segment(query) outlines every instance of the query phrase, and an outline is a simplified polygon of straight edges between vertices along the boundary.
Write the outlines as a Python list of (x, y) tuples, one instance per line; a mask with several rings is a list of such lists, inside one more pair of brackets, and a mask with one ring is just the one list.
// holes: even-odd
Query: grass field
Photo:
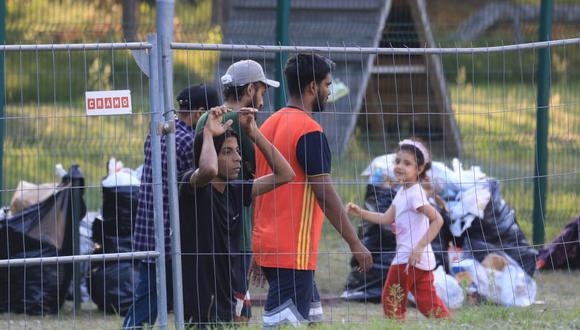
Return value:
[[(580, 272), (563, 272), (545, 271), (535, 276), (538, 286), (537, 300), (542, 303), (525, 308), (509, 308), (486, 304), (474, 306), (465, 306), (452, 312), (453, 319), (448, 321), (427, 320), (414, 308), (409, 308), (406, 322), (389, 321), (382, 317), (382, 307), (378, 304), (349, 303), (343, 302), (325, 304), (324, 309), (326, 324), (320, 325), (320, 329), (422, 329), (426, 328), (443, 329), (478, 329), (483, 328), (532, 329), (561, 328), (572, 329), (580, 327), (580, 301), (576, 293), (580, 283)], [(3, 314), (0, 321), (0, 329), (26, 329), (37, 328), (66, 330), (71, 329), (118, 329), (122, 321), (121, 317), (114, 315), (105, 315), (97, 310), (93, 303), (84, 303), (80, 312), (73, 314), (71, 302), (67, 302), (60, 315), (39, 317), (9, 314)], [(252, 323), (248, 329), (260, 329), (262, 306), (254, 306)], [(169, 322), (174, 322), (171, 313)]]

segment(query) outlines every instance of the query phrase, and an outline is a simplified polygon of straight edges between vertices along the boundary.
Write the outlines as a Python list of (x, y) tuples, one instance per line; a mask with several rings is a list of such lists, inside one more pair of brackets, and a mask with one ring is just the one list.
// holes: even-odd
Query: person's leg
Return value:
[(382, 294), (383, 310), (386, 317), (393, 318), (404, 319), (406, 312), (407, 296), (409, 288), (408, 283), (408, 275), (405, 271), (406, 264), (399, 265), (390, 265)]
[(235, 294), (237, 302), (236, 307), (236, 321), (246, 323), (250, 320), (251, 316), (251, 301), (249, 289), (248, 275), (252, 256), (252, 251), (242, 251), (242, 257), (239, 264), (240, 284), (240, 288), (236, 290)]
[(418, 310), (427, 317), (444, 318), (449, 317), (449, 311), (438, 295), (434, 286), (434, 277), (432, 271), (425, 271), (414, 267), (410, 267), (411, 271), (408, 271), (414, 275), (414, 283), (412, 286), (412, 291), (415, 298)]
[(173, 276), (172, 259), (168, 258), (166, 258), (166, 281), (167, 303), (167, 310), (168, 312), (173, 311)]
[(308, 319), (313, 292), (313, 271), (302, 271), (289, 269), (273, 268), (262, 268), (269, 285), (268, 295), (265, 307), (265, 312), (263, 318), (265, 328), (280, 326), (286, 324), (297, 326)]
[(135, 288), (133, 305), (128, 310), (122, 325), (122, 329), (128, 329), (141, 328), (146, 325), (151, 326), (155, 323), (157, 316), (157, 304), (156, 281), (156, 268), (154, 263), (141, 262), (139, 265), (139, 282)]
[(309, 310), (308, 321), (311, 323), (319, 323), (324, 321), (324, 318), (322, 305), (320, 295), (317, 289), (316, 282), (317, 281), (313, 280), (313, 292)]

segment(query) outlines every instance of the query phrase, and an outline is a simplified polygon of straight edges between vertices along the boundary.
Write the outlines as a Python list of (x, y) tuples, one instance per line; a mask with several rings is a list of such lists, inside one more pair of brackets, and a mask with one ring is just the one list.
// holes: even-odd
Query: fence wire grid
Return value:
[[(579, 39), (565, 39), (550, 42), (489, 47), (451, 48), (365, 48), (173, 43), (175, 92), (200, 83), (217, 88), (220, 102), (224, 102), (220, 77), (237, 60), (251, 59), (260, 63), (269, 79), (276, 76), (275, 55), (281, 52), (289, 56), (301, 53), (324, 55), (336, 63), (331, 90), (337, 99), (327, 104), (325, 112), (313, 115), (325, 129), (332, 155), (332, 183), (344, 203), (351, 201), (370, 210), (385, 211), (398, 187), (389, 182), (390, 157), (374, 159), (394, 152), (400, 140), (414, 135), (422, 139), (439, 165), (435, 184), (449, 211), (439, 210), (446, 223), (432, 244), (438, 264), (442, 265), (437, 292), (452, 309), (452, 321), (431, 324), (417, 309), (409, 308), (407, 326), (492, 325), (535, 325), (540, 312), (543, 324), (578, 326), (578, 236), (569, 240), (564, 229), (579, 231), (578, 193), (580, 137), (578, 96), (575, 90), (580, 81), (576, 67)], [(115, 174), (112, 186), (105, 185), (110, 173), (123, 173), (140, 180), (138, 168), (143, 162), (143, 147), (154, 114), (150, 93), (163, 97), (159, 89), (151, 91), (151, 78), (141, 70), (132, 56), (139, 49), (148, 49), (149, 45), (95, 44), (94, 48), (72, 44), (3, 48), (5, 74), (4, 137), (2, 170), (3, 238), (0, 266), (0, 307), (2, 328), (118, 328), (135, 300), (143, 258), (160, 254), (136, 251), (133, 240), (139, 189), (137, 181), (122, 182)], [(320, 241), (315, 279), (323, 306), (325, 327), (381, 327), (399, 324), (383, 318), (380, 293), (396, 249), (392, 227), (378, 226), (350, 217), (362, 241), (373, 254), (373, 269), (365, 275), (356, 271), (348, 247), (329, 223), (324, 225)], [(548, 187), (544, 222), (546, 244), (532, 243), (532, 213), (535, 154), (536, 76), (537, 50), (548, 46), (552, 58), (550, 106)], [(131, 90), (134, 111), (129, 115), (86, 117), (83, 92), (94, 90), (126, 90)], [(253, 302), (249, 327), (262, 327), (267, 289), (249, 286)], [(264, 94), (264, 105), (257, 116), (260, 124), (276, 113), (274, 87)], [(461, 221), (474, 205), (482, 210), (467, 229)], [(478, 260), (467, 265), (452, 259), (456, 251), (448, 246), (463, 247), (463, 260)], [(184, 265), (183, 282), (195, 280), (196, 271)], [(182, 242), (204, 241), (190, 233), (180, 232)], [(214, 282), (239, 276), (233, 269), (230, 274), (215, 274)], [(460, 194), (476, 186), (472, 201)], [(103, 260), (101, 253), (117, 254), (117, 260)], [(456, 276), (463, 271), (471, 274), (471, 281)], [(78, 230), (71, 222), (82, 214)], [(167, 286), (168, 292), (189, 286)], [(206, 68), (203, 75), (193, 73), (195, 68)], [(68, 176), (56, 168), (61, 163)], [(168, 104), (162, 112), (177, 108)], [(180, 257), (205, 255), (182, 253)], [(70, 256), (66, 259), (49, 259), (58, 256)], [(576, 246), (576, 255), (567, 255)], [(169, 184), (187, 185), (186, 181)], [(183, 222), (201, 219), (179, 219)], [(215, 259), (222, 255), (209, 253)], [(521, 304), (526, 307), (506, 307)]]

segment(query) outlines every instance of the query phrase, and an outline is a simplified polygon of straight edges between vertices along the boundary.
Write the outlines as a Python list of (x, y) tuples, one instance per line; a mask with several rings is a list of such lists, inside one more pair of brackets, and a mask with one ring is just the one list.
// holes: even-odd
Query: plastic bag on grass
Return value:
[(467, 272), (470, 274), (477, 291), (481, 296), (491, 302), (506, 306), (514, 306), (523, 307), (528, 306), (534, 303), (537, 290), (537, 286), (534, 280), (512, 259), (504, 253), (493, 254), (505, 260), (499, 263), (493, 262), (486, 267), (474, 259), (464, 259), (456, 263), (452, 263), (451, 269), (455, 272)]
[[(456, 309), (460, 308), (463, 304), (465, 298), (464, 293), (462, 288), (456, 279), (452, 276), (446, 273), (442, 266), (438, 266), (433, 272), (434, 278), (434, 284), (437, 294), (443, 301), (446, 306), (451, 309)], [(411, 292), (409, 292), (408, 297), (409, 301), (416, 305), (415, 298)]]

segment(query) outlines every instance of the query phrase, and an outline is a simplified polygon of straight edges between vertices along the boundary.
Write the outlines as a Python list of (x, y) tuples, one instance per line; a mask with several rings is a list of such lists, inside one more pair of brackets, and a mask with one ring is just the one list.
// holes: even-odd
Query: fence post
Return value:
[[(289, 27), (290, 5), (290, 0), (278, 0), (277, 5), (276, 35), (276, 43), (280, 45), (287, 45), (289, 41)], [(275, 111), (285, 106), (286, 99), (285, 98), (285, 89), (284, 84), (283, 69), (286, 61), (287, 53), (281, 51), (276, 53), (276, 79), (280, 82), (281, 86), (275, 90)]]
[[(536, 126), (536, 142), (534, 179), (533, 221), (533, 243), (543, 245), (545, 238), (545, 230), (544, 225), (546, 210), (547, 169), (548, 163), (548, 133), (550, 94), (551, 48), (548, 47), (539, 49), (538, 64), (538, 72)], [(547, 41), (551, 39), (552, 12), (553, 5), (552, 0), (542, 0), (540, 14), (540, 24), (539, 41)]]
[(172, 266), (173, 300), (174, 322), (176, 329), (183, 329), (184, 325), (183, 314), (182, 272), (179, 215), (177, 180), (176, 155), (175, 134), (175, 115), (173, 110), (173, 52), (170, 46), (173, 39), (174, 0), (157, 0), (157, 7), (156, 26), (158, 33), (158, 50), (161, 72), (162, 72), (161, 79), (163, 94), (163, 106), (166, 126), (172, 128), (165, 133), (167, 165), (167, 177), (170, 225), (171, 231), (171, 260)]
[(167, 325), (167, 295), (165, 267), (165, 239), (164, 230), (163, 207), (162, 171), (161, 152), (161, 145), (159, 129), (161, 120), (162, 98), (161, 100), (162, 91), (159, 81), (160, 72), (158, 58), (157, 39), (155, 35), (150, 34), (147, 41), (153, 45), (149, 52), (149, 66), (150, 70), (149, 83), (150, 102), (151, 110), (150, 129), (152, 164), (152, 183), (154, 212), (155, 234), (155, 247), (159, 255), (156, 261), (156, 274), (158, 325), (159, 329), (166, 329)]
[[(5, 53), (0, 51), (0, 190), (3, 186), (3, 157), (4, 153), (5, 117), (5, 86), (4, 69)], [(5, 43), (6, 5), (6, 1), (1, 1), (0, 6), (0, 44), (4, 45)], [(0, 192), (0, 205), (5, 205), (2, 202), (3, 193)]]
[[(74, 164), (70, 169), (69, 174), (71, 182), (71, 197), (72, 223), (73, 235), (72, 233), (73, 243), (72, 254), (76, 256), (80, 255), (80, 223), (83, 217), (82, 210), (82, 202), (84, 187), (84, 176), (78, 164)], [(78, 262), (73, 262), (73, 280), (74, 300), (75, 312), (80, 309), (82, 300), (80, 287), (81, 281), (81, 277), (80, 266)]]

